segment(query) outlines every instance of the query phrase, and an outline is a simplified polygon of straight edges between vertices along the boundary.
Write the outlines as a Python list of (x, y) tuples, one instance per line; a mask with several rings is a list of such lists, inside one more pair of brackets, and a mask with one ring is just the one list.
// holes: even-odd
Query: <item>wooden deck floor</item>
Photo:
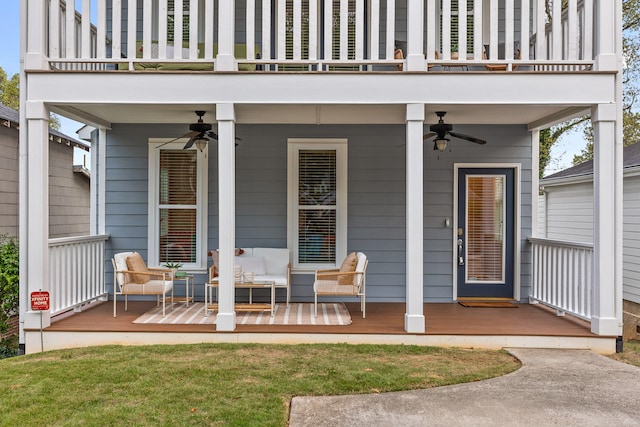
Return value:
[[(490, 308), (464, 307), (455, 303), (429, 303), (424, 306), (426, 321), (425, 335), (507, 335), (530, 336), (571, 337), (598, 337), (591, 333), (588, 323), (570, 316), (558, 317), (554, 312), (539, 305), (520, 304), (517, 308)], [(125, 312), (123, 303), (119, 302), (118, 317), (113, 317), (113, 306), (110, 302), (99, 304), (85, 311), (68, 316), (53, 322), (47, 331), (88, 332), (146, 332), (217, 333), (214, 325), (181, 325), (135, 324), (131, 322), (153, 306), (154, 302), (129, 302), (129, 311)], [(247, 325), (238, 325), (234, 333), (285, 333), (318, 334), (407, 334), (404, 330), (405, 303), (367, 303), (367, 319), (362, 319), (358, 303), (346, 303), (352, 317), (352, 324), (347, 326)]]
[(606, 354), (615, 352), (616, 337), (603, 337), (592, 334), (588, 323), (570, 316), (558, 317), (555, 312), (539, 305), (520, 304), (517, 308), (492, 308), (464, 307), (455, 303), (425, 304), (426, 330), (424, 334), (411, 334), (404, 331), (405, 303), (367, 303), (367, 319), (362, 319), (358, 303), (347, 303), (353, 322), (348, 326), (292, 325), (237, 325), (236, 330), (229, 332), (217, 332), (214, 325), (138, 324), (132, 321), (154, 306), (154, 302), (130, 302), (128, 312), (124, 312), (123, 302), (119, 302), (117, 319), (113, 317), (113, 304), (108, 302), (96, 304), (82, 312), (59, 316), (41, 335), (39, 330), (25, 330), (25, 346), (27, 353), (66, 348), (111, 344), (124, 345), (159, 344), (234, 343), (349, 343), (356, 344), (373, 343), (497, 349), (509, 347), (587, 349)]

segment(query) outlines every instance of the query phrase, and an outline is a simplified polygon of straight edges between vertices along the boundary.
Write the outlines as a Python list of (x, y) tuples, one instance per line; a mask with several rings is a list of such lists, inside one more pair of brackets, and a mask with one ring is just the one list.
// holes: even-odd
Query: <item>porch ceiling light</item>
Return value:
[(197, 137), (195, 140), (195, 144), (197, 148), (200, 152), (202, 152), (206, 146), (208, 139), (204, 137)]
[(434, 141), (434, 150), (436, 150), (440, 152), (442, 152), (446, 149), (447, 145), (450, 140), (447, 138), (436, 138)]

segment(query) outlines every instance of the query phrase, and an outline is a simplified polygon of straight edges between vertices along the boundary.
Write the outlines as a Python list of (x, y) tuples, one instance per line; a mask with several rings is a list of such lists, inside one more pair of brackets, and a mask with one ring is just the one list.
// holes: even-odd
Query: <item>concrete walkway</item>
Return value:
[(504, 426), (640, 426), (640, 368), (617, 362), (586, 350), (507, 349), (523, 363), (522, 368), (508, 375), (484, 381), (422, 390), (369, 395), (314, 397), (295, 397), (291, 403), (290, 427), (336, 426)]

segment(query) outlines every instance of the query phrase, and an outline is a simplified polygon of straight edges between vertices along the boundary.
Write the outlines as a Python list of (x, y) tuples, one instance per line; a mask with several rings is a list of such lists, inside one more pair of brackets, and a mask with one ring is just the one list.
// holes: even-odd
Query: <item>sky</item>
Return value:
[[(20, 0), (0, 0), (1, 4), (0, 11), (0, 20), (2, 24), (0, 32), (0, 65), (9, 76), (20, 72), (20, 30), (19, 26), (20, 20)], [(552, 149), (551, 154), (552, 160), (551, 165), (547, 170), (547, 175), (570, 167), (574, 155), (579, 153), (586, 143), (580, 132), (574, 132), (563, 135)], [(76, 131), (83, 127), (80, 123), (61, 117), (61, 132), (77, 139)]]

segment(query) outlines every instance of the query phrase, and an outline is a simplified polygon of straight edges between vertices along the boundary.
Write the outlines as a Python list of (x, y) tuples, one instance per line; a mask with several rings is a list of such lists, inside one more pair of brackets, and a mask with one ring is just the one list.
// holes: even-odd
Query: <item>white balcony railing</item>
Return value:
[(104, 256), (105, 242), (110, 237), (107, 235), (49, 239), (50, 263), (50, 299), (51, 313), (53, 315), (72, 309), (79, 310), (81, 306), (91, 301), (106, 297), (104, 278)]
[(568, 313), (589, 321), (591, 320), (593, 296), (594, 269), (592, 244), (568, 242), (537, 238), (528, 238), (532, 245), (533, 261), (531, 301), (542, 303), (557, 310), (561, 314)]
[[(43, 48), (51, 69), (134, 69), (136, 63), (148, 63), (152, 60), (164, 63), (204, 63), (218, 70), (230, 71), (217, 63), (219, 55), (235, 56), (238, 63), (257, 65), (261, 70), (304, 69), (315, 71), (342, 69), (347, 66), (362, 70), (391, 69), (405, 61), (395, 58), (395, 48), (402, 47), (404, 55), (425, 55), (424, 66), (417, 70), (448, 69), (456, 63), (484, 70), (483, 63), (502, 64), (509, 70), (568, 71), (590, 69), (597, 54), (594, 27), (606, 31), (615, 22), (600, 22), (594, 11), (601, 0), (584, 0), (552, 1), (547, 11), (544, 0), (424, 0), (420, 2), (401, 0), (238, 0), (110, 0), (82, 0), (74, 13), (67, 13), (65, 0), (27, 0), (36, 7), (43, 7), (46, 44)], [(411, 19), (414, 13), (422, 15), (425, 19)]]

